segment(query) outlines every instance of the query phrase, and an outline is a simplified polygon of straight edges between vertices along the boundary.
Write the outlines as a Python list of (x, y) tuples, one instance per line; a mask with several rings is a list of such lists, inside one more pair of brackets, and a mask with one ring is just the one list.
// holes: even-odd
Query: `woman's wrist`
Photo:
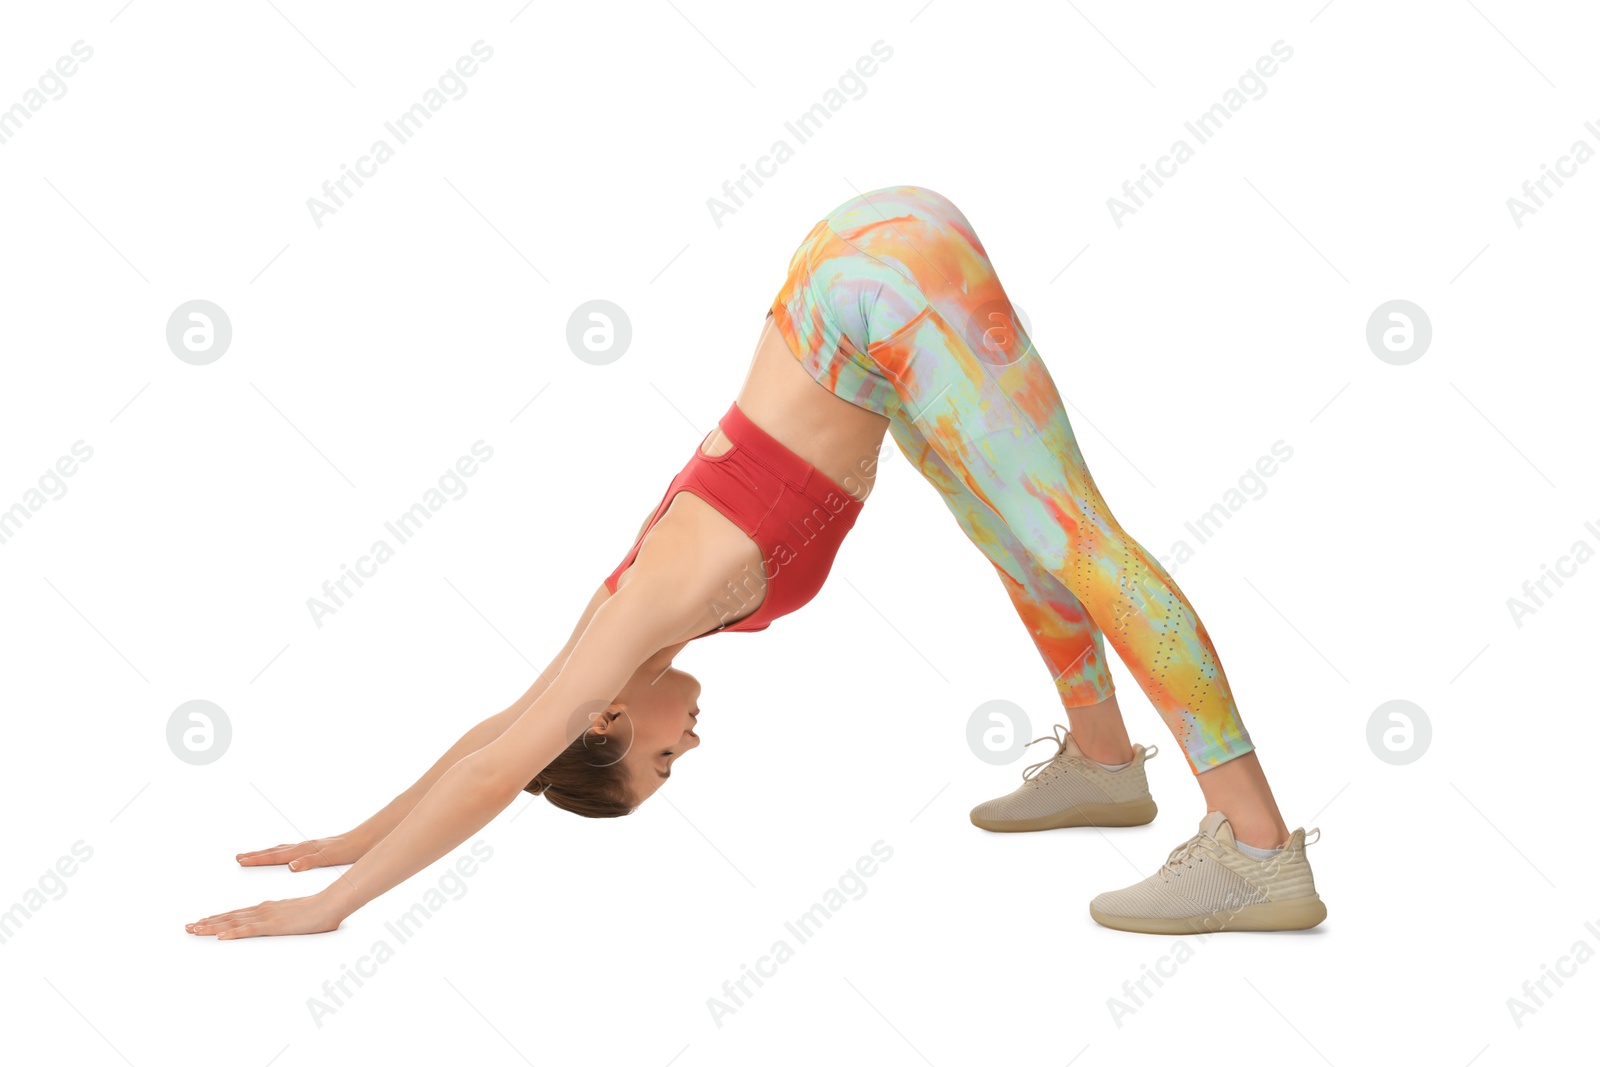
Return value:
[(358, 887), (350, 880), (346, 871), (326, 887), (314, 895), (326, 909), (330, 917), (340, 922), (351, 915), (368, 901), (359, 894)]

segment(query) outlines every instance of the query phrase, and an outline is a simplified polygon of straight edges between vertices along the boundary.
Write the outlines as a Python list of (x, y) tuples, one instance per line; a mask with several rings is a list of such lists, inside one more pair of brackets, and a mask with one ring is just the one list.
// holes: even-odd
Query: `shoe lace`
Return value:
[(1044, 780), (1047, 775), (1059, 766), (1065, 766), (1082, 762), (1075, 756), (1065, 756), (1065, 747), (1068, 731), (1066, 727), (1058, 723), (1053, 726), (1052, 735), (1037, 738), (1027, 743), (1025, 748), (1042, 741), (1054, 740), (1056, 744), (1056, 751), (1046, 759), (1030, 765), (1022, 772), (1023, 779), (1029, 783)]
[(1196, 834), (1181, 845), (1172, 850), (1161, 869), (1157, 872), (1164, 881), (1169, 881), (1173, 878), (1178, 877), (1196, 863), (1203, 861), (1206, 856), (1215, 853), (1215, 847), (1204, 834)]

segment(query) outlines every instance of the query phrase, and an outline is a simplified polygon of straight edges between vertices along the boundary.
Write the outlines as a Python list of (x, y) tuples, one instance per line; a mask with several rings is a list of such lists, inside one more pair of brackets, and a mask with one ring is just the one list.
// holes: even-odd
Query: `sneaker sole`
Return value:
[(1152, 797), (1147, 797), (1141, 800), (1120, 803), (1077, 805), (1049, 815), (1021, 820), (994, 820), (981, 817), (974, 813), (970, 816), (973, 825), (992, 832), (1028, 832), (1061, 828), (1090, 826), (1101, 827), (1124, 827), (1148, 824), (1155, 818), (1158, 808)]
[(1245, 906), (1232, 912), (1215, 912), (1205, 915), (1177, 918), (1151, 918), (1113, 915), (1102, 912), (1090, 904), (1090, 915), (1097, 923), (1110, 928), (1129, 932), (1172, 935), (1199, 934), (1227, 931), (1283, 931), (1307, 929), (1317, 926), (1326, 918), (1327, 910), (1319, 896), (1314, 894), (1310, 896)]

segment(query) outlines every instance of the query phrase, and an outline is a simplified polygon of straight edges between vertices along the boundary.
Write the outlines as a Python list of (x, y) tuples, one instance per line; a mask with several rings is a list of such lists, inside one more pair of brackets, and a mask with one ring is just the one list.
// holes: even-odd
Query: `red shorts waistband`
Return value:
[(855, 506), (861, 504), (851, 494), (749, 419), (735, 400), (718, 424), (731, 441), (795, 488), (810, 497), (826, 496), (830, 491), (838, 494)]

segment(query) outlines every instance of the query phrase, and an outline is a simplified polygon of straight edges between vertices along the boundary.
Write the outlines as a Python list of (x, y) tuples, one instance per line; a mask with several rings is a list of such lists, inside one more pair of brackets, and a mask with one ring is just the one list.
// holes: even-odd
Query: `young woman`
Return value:
[(340, 879), (313, 896), (261, 904), (188, 923), (190, 933), (228, 938), (332, 931), (351, 913), (462, 844), (526, 789), (583, 816), (629, 814), (661, 787), (683, 755), (697, 746), (698, 682), (671, 664), (688, 642), (715, 632), (759, 630), (813, 598), (870, 491), (885, 431), (941, 494), (967, 535), (990, 559), (1053, 676), (1070, 721), (1051, 759), (1028, 770), (1018, 791), (973, 810), (972, 822), (999, 831), (1146, 824), (1156, 815), (1142, 765), (1156, 751), (1129, 742), (1103, 657), (1108, 640), (1173, 732), (1200, 784), (1208, 812), (1196, 833), (1144, 882), (1094, 898), (1090, 915), (1105, 926), (1152, 933), (1309, 928), (1326, 916), (1305, 857), (1306, 832), (1287, 830), (1253, 750), (1211, 640), (1173, 578), (1114, 520), (1088, 470), (1051, 377), (1026, 335), (973, 228), (954, 204), (930, 190), (907, 185), (849, 199), (816, 224), (793, 257), (737, 399), (670, 485), (616, 570), (598, 587), (563, 647), (520, 700), (468, 731), (409, 789), (349, 834), (241, 854), (241, 865), (288, 864), (291, 870), (350, 864)]

